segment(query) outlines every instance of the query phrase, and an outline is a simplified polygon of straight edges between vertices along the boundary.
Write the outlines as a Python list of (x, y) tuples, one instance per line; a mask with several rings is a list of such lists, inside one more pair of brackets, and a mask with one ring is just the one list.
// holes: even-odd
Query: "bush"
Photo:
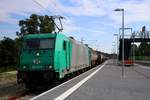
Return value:
[(21, 41), (18, 39), (13, 40), (9, 38), (5, 37), (4, 36), (3, 40), (0, 41), (0, 72), (12, 70), (15, 70), (18, 62), (19, 53), (20, 51)]

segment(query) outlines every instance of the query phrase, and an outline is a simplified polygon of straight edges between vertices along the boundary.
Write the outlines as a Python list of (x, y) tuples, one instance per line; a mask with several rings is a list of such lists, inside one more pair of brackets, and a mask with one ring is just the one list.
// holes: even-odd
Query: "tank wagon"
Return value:
[(92, 50), (92, 49), (82, 43), (78, 42), (74, 39), (73, 38), (69, 38), (62, 34), (28, 34), (30, 35), (25, 35), (23, 38), (24, 44), (21, 52), (20, 55), (17, 78), (19, 84), (20, 83), (25, 83), (26, 87), (30, 88), (36, 84), (40, 85), (44, 83), (50, 83), (55, 80), (64, 78), (67, 74), (87, 68), (91, 67), (91, 66), (99, 63), (95, 61), (99, 58), (98, 57), (97, 52)]
[(96, 50), (92, 50), (92, 47), (91, 50), (91, 63), (94, 67), (95, 66), (97, 65), (98, 53)]

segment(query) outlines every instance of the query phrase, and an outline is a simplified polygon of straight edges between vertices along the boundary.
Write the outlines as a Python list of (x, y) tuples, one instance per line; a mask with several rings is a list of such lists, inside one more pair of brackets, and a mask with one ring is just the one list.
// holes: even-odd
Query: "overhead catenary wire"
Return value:
[[(42, 4), (35, 0), (31, 0), (42, 8), (46, 10), (47, 12), (52, 13), (54, 12), (52, 12), (48, 9), (42, 5)], [(56, 3), (55, 4), (52, 0), (51, 3), (53, 3), (55, 7), (54, 8), (55, 12), (58, 13), (57, 9), (55, 8), (57, 8)], [(65, 15), (66, 16), (69, 18), (69, 16)], [(57, 16), (59, 15), (54, 15)], [(59, 10), (61, 10), (60, 8)], [(64, 16), (64, 18), (65, 18), (65, 17)]]
[(57, 9), (56, 10), (57, 6), (56, 8), (56, 3), (52, 0), (49, 1), (53, 4), (53, 8), (55, 11), (55, 13), (59, 13)]
[[(60, 16), (55, 16), (57, 15), (53, 16), (50, 16), (50, 18), (52, 18), (54, 23), (56, 27), (58, 30), (58, 32), (61, 32), (63, 30), (63, 26), (61, 20), (62, 19), (64, 19), (64, 17)], [(46, 8), (41, 4), (35, 0), (32, 0), (33, 2), (37, 4), (42, 8), (46, 10), (47, 12), (52, 13), (51, 11)], [(58, 26), (54, 21), (57, 17), (58, 18), (61, 26), (60, 25), (61, 28), (58, 27)]]
[[(35, 0), (32, 0), (35, 3), (40, 6), (41, 8), (48, 12), (48, 13), (54, 13), (50, 11), (50, 10), (43, 6), (41, 3)], [(59, 13), (58, 10), (60, 11), (62, 11), (62, 9), (60, 9), (59, 7), (58, 8), (56, 2), (54, 2), (53, 0), (50, 0), (51, 2), (54, 6), (55, 13)], [(62, 32), (63, 27), (62, 27), (62, 22), (60, 22), (60, 26), (61, 28), (59, 28), (59, 29), (57, 28), (59, 32), (60, 31), (59, 29), (61, 29)], [(66, 16), (68, 19), (70, 19), (70, 16), (69, 16), (65, 14), (65, 15), (62, 15), (65, 16), (65, 17), (63, 17), (63, 19), (67, 19), (65, 18)], [(58, 18), (59, 15), (56, 15), (53, 18)], [(59, 21), (60, 21), (60, 18), (59, 18)], [(56, 27), (58, 27), (57, 25)], [(57, 10), (57, 9), (59, 9)], [(51, 16), (50, 17), (51, 17)], [(61, 17), (61, 16), (60, 16)], [(73, 23), (72, 23), (73, 24)]]
[[(54, 6), (55, 12), (59, 13), (58, 10), (60, 11), (62, 11), (62, 9), (60, 9), (59, 7), (58, 8), (56, 2), (54, 2), (54, 0), (50, 0), (52, 4), (53, 3)], [(70, 18), (70, 16), (67, 15), (64, 15), (66, 17)], [(57, 9), (59, 9), (57, 10)]]
[(46, 8), (41, 4), (35, 0), (31, 0), (42, 8), (46, 10), (47, 12), (52, 13), (51, 11)]
[[(50, 2), (54, 5), (54, 9), (56, 13), (63, 12), (62, 8), (61, 10), (59, 6), (58, 8), (58, 6), (54, 0), (50, 0), (48, 1), (52, 1)], [(66, 18), (69, 19), (71, 19), (70, 16), (69, 16), (65, 14), (66, 15), (62, 14), (64, 15), (62, 16), (66, 16), (62, 18), (66, 20)], [(60, 23), (61, 26), (59, 27), (62, 27), (62, 23), (60, 21), (61, 25)], [(73, 22), (72, 25), (75, 25)], [(80, 33), (80, 32), (79, 31), (79, 33)]]

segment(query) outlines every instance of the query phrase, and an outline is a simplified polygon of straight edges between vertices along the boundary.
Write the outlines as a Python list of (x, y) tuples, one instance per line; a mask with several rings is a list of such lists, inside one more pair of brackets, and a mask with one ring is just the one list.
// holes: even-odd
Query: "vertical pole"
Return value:
[(84, 39), (83, 41), (83, 37), (81, 37), (81, 43), (83, 43)]
[(119, 60), (119, 39), (117, 34), (117, 63), (115, 64), (118, 64)]
[(124, 9), (122, 9), (122, 79), (124, 76)]
[[(135, 45), (133, 48), (133, 66), (135, 62)], [(132, 35), (134, 35), (133, 38), (133, 45), (135, 42), (135, 34)], [(131, 29), (131, 35), (132, 33), (132, 27)]]

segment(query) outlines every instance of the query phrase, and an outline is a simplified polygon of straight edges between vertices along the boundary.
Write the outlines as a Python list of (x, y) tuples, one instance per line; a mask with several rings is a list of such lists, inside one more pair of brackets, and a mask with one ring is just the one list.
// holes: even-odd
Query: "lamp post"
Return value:
[(113, 63), (114, 65), (115, 63), (115, 51), (116, 53), (115, 48), (115, 42), (111, 42), (113, 43), (112, 46), (112, 51), (113, 57), (112, 55)]
[[(132, 57), (133, 61), (133, 66), (135, 62), (135, 46), (133, 46), (133, 59)], [(135, 34), (133, 37), (133, 45), (135, 42)], [(132, 35), (132, 31), (131, 29), (131, 33)]]
[(124, 77), (124, 10), (125, 9), (121, 8), (122, 9), (118, 8), (113, 11), (121, 11), (122, 13), (122, 77)]
[(119, 59), (119, 51), (118, 53), (119, 47), (119, 39), (118, 34), (115, 34), (113, 35), (117, 37), (117, 63)]

